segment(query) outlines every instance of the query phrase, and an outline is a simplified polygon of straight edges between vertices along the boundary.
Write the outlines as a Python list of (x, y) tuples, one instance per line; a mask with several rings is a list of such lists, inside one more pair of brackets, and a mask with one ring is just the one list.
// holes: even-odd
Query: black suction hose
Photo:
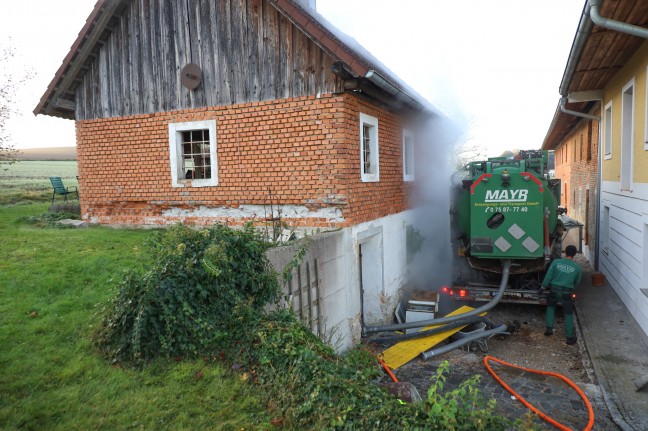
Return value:
[(362, 336), (366, 336), (369, 334), (379, 332), (389, 332), (435, 325), (441, 325), (453, 322), (465, 318), (473, 316), (477, 316), (493, 308), (502, 298), (508, 282), (511, 261), (505, 259), (502, 263), (503, 267), (502, 278), (497, 295), (490, 301), (484, 305), (471, 311), (453, 316), (448, 316), (441, 318), (406, 323), (376, 326), (363, 326), (362, 331)]
[(494, 322), (487, 318), (482, 316), (470, 316), (472, 317), (463, 318), (445, 325), (437, 327), (427, 330), (423, 330), (408, 334), (398, 334), (381, 336), (377, 336), (373, 341), (381, 343), (386, 342), (397, 342), (420, 338), (427, 337), (459, 327), (470, 324), (482, 322), (485, 323), (489, 330), (497, 326)]

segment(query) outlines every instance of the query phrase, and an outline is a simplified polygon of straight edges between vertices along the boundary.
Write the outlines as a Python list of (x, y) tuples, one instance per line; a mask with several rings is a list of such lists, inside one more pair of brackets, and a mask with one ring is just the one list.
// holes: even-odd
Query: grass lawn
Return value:
[(135, 265), (138, 248), (151, 232), (143, 230), (120, 230), (98, 227), (82, 229), (37, 228), (17, 220), (22, 216), (39, 215), (47, 210), (47, 204), (0, 206), (0, 430), (114, 430), (118, 429), (173, 430), (241, 430), (268, 429), (270, 418), (251, 388), (210, 360), (182, 361), (177, 363), (159, 362), (140, 371), (115, 367), (93, 352), (90, 336), (98, 321), (99, 304), (115, 294), (115, 287), (124, 270)]

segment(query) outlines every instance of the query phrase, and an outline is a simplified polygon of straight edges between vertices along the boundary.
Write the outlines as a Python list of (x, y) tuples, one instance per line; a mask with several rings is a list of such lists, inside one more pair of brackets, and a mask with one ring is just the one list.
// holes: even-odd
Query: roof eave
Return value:
[(47, 115), (70, 119), (74, 117), (75, 108), (70, 105), (72, 101), (61, 96), (70, 92), (70, 87), (110, 21), (117, 10), (129, 0), (98, 0), (67, 55), (37, 105), (33, 111), (34, 115)]

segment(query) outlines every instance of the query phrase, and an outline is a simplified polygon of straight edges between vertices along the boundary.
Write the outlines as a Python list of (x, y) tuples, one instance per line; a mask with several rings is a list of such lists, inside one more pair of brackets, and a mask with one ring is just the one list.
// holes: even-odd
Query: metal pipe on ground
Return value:
[(496, 296), (489, 302), (482, 306), (468, 312), (452, 316), (415, 322), (376, 326), (363, 326), (362, 331), (362, 336), (364, 337), (371, 333), (396, 331), (415, 328), (419, 328), (434, 325), (442, 325), (456, 321), (465, 318), (473, 316), (477, 316), (493, 308), (502, 298), (508, 282), (511, 261), (507, 260), (502, 261), (503, 271), (499, 289)]
[(500, 333), (507, 333), (507, 325), (503, 324), (495, 328), (486, 331), (482, 331), (470, 334), (458, 340), (436, 349), (432, 349), (422, 353), (423, 360), (428, 360), (436, 356), (443, 354), (460, 347), (473, 341), (484, 339)]

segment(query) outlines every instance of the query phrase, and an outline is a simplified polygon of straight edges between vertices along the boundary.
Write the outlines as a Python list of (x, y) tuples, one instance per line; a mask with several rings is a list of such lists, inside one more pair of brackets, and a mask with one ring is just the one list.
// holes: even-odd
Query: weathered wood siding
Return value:
[[(113, 117), (269, 100), (342, 91), (342, 82), (330, 72), (333, 59), (282, 15), (266, 0), (133, 0), (92, 63), (76, 92), (77, 120)], [(180, 71), (187, 63), (198, 63), (203, 73), (201, 86), (192, 91), (181, 86)]]

